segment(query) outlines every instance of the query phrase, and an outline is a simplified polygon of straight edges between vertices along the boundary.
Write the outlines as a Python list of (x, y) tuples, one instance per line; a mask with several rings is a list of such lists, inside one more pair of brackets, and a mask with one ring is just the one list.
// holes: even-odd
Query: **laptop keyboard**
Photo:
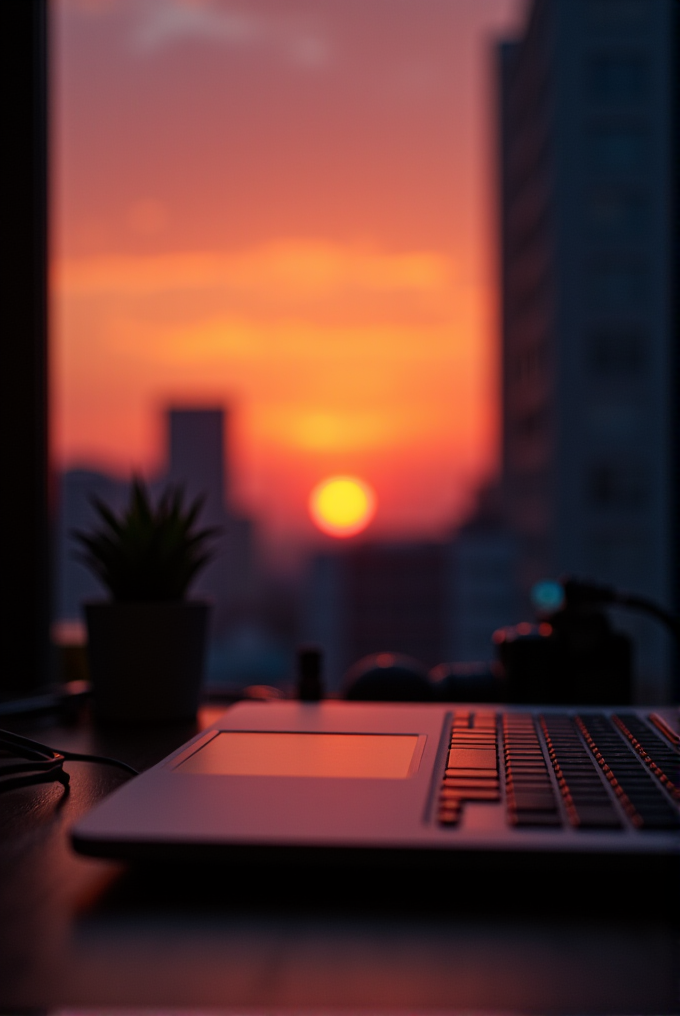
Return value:
[(560, 714), (504, 713), (498, 716), (493, 711), (458, 709), (454, 714), (446, 768), (439, 794), (437, 816), (441, 826), (457, 826), (467, 802), (504, 803), (508, 824), (520, 828), (570, 827), (586, 830), (616, 831), (632, 827), (641, 830), (670, 830), (680, 828), (680, 752), (636, 714), (622, 713), (610, 717), (603, 714)]
[(595, 758), (580, 736), (580, 728), (569, 716), (542, 716), (540, 723), (544, 733), (550, 757), (564, 804), (566, 815), (571, 825), (584, 828), (609, 829), (620, 827), (622, 823), (614, 801), (608, 789), (604, 775)]
[(514, 825), (531, 825), (552, 826), (561, 824), (556, 793), (533, 719), (529, 714), (506, 714), (502, 718), (508, 820)]

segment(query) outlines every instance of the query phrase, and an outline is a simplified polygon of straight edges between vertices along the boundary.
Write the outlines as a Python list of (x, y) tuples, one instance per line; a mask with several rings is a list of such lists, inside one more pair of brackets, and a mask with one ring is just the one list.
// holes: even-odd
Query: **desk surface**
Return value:
[[(427, 904), (404, 903), (403, 886), (370, 903), (366, 894), (330, 893), (310, 875), (303, 895), (290, 885), (277, 889), (265, 872), (259, 886), (244, 884), (244, 872), (224, 870), (186, 874), (175, 871), (132, 872), (121, 865), (78, 857), (70, 849), (67, 830), (82, 813), (126, 778), (119, 771), (84, 763), (67, 763), (72, 785), (67, 796), (57, 784), (0, 793), (0, 1010), (136, 1006), (220, 1009), (243, 1012), (370, 1012), (675, 1013), (680, 1011), (680, 957), (677, 921), (665, 910), (636, 905), (645, 895), (645, 885), (622, 885), (619, 901), (603, 900), (599, 885), (581, 885), (576, 897), (558, 884), (517, 886), (512, 904), (481, 877), (474, 886), (457, 885), (454, 877), (429, 887)], [(155, 763), (193, 734), (193, 729), (98, 730), (85, 721), (74, 727), (10, 725), (16, 730), (60, 748), (116, 756), (141, 769)], [(200, 723), (208, 726), (218, 711), (205, 710)]]

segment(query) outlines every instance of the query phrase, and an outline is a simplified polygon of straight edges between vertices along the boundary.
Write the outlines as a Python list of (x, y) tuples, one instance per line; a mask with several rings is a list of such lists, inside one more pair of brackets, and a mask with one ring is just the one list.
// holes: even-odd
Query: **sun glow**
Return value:
[(118, 475), (160, 475), (167, 469), (163, 414), (167, 406), (223, 405), (228, 412), (228, 472), (234, 508), (251, 518), (262, 540), (264, 567), (301, 565), (315, 530), (348, 537), (369, 523), (325, 522), (308, 504), (311, 489), (323, 478), (368, 477), (381, 503), (370, 534), (389, 541), (438, 539), (467, 517), (474, 489), (498, 470), (497, 322), (493, 209), (488, 200), (488, 87), (485, 54), (488, 36), (513, 37), (523, 29), (524, 0), (427, 5), (405, 0), (384, 32), (384, 0), (316, 5), (250, 0), (235, 16), (227, 4), (196, 0), (140, 4), (98, 0), (55, 0), (54, 219), (51, 248), (51, 444), (57, 468), (82, 468)]
[(376, 509), (376, 497), (371, 487), (360, 479), (349, 476), (336, 476), (323, 481), (314, 488), (309, 498), (309, 510), (313, 521), (322, 532), (335, 537), (342, 538), (353, 536), (364, 530), (372, 520)]

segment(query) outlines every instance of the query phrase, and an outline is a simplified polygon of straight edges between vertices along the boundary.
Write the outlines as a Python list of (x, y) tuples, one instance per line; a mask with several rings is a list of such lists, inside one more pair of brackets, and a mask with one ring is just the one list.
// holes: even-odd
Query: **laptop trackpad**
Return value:
[(402, 734), (317, 733), (250, 731), (224, 731), (219, 733), (178, 766), (177, 772), (207, 775), (360, 778), (381, 779), (405, 779), (416, 770), (420, 752), (416, 753), (418, 735)]

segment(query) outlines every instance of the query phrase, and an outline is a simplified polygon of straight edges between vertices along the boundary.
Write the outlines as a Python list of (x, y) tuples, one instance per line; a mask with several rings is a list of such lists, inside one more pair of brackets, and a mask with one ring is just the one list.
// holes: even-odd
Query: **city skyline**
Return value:
[(159, 408), (167, 403), (233, 406), (234, 498), (263, 523), (268, 543), (287, 547), (316, 539), (306, 506), (311, 489), (328, 476), (354, 474), (374, 487), (380, 505), (372, 529), (378, 537), (438, 536), (466, 514), (476, 488), (498, 468), (498, 416), (494, 270), (492, 44), (516, 25), (520, 5), (512, 0), (404, 3), (386, 17), (384, 0), (359, 4), (249, 4), (237, 10), (224, 3), (86, 4), (62, 0), (55, 4), (53, 323), (54, 456), (59, 468), (85, 465), (126, 476), (133, 468), (152, 475), (160, 465)]

